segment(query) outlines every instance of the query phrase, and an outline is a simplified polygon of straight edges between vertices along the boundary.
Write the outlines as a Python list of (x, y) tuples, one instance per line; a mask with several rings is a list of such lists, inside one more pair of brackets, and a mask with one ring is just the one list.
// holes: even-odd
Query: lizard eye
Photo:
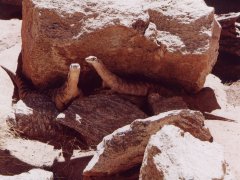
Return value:
[(93, 56), (90, 56), (84, 59), (89, 62), (93, 62), (97, 60), (97, 57)]

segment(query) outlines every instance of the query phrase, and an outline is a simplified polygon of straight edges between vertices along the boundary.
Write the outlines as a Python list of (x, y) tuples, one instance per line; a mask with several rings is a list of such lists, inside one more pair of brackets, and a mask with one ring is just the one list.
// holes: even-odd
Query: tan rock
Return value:
[(193, 95), (185, 95), (182, 97), (184, 101), (188, 106), (190, 109), (197, 110), (203, 112), (211, 112), (217, 109), (219, 109), (221, 108), (218, 101), (217, 100), (216, 94), (212, 88), (208, 87), (204, 87), (202, 90), (197, 93)]
[(16, 131), (32, 138), (48, 140), (63, 135), (64, 129), (62, 125), (70, 127), (80, 133), (85, 141), (90, 145), (96, 145), (101, 141), (103, 137), (111, 133), (116, 129), (131, 123), (135, 119), (148, 117), (134, 105), (125, 101), (116, 95), (93, 95), (88, 97), (76, 99), (66, 110), (61, 113), (58, 112), (53, 103), (49, 98), (43, 95), (35, 93), (30, 95), (19, 101), (14, 106), (15, 118), (9, 118), (8, 121)]
[(186, 103), (184, 102), (183, 98), (179, 96), (168, 97), (163, 97), (159, 94), (157, 93), (153, 93), (148, 96), (148, 101), (151, 112), (155, 115), (159, 114), (160, 113), (169, 111), (174, 110), (188, 109), (188, 107)]
[(81, 81), (81, 85), (86, 85), (90, 78), (95, 79), (91, 68), (84, 62), (84, 58), (90, 55), (94, 55), (103, 60), (110, 70), (121, 75), (130, 76), (142, 75), (150, 79), (180, 85), (192, 92), (200, 90), (203, 86), (206, 76), (211, 70), (217, 58), (218, 42), (220, 32), (220, 28), (214, 18), (214, 12), (213, 8), (207, 7), (202, 0), (182, 1), (173, 0), (175, 1), (165, 0), (160, 2), (146, 0), (116, 1), (110, 0), (74, 1), (26, 0), (23, 4), (23, 26), (22, 30), (23, 46), (23, 73), (39, 88), (44, 88), (63, 81), (64, 74), (67, 75), (68, 65), (73, 62), (78, 62), (82, 65)]
[(144, 153), (145, 148), (151, 135), (154, 134), (161, 129), (164, 125), (171, 124), (175, 125), (181, 128), (185, 131), (190, 132), (194, 136), (202, 140), (209, 141), (213, 140), (209, 132), (203, 125), (204, 118), (201, 113), (195, 111), (185, 110), (178, 110), (176, 111), (171, 111), (154, 116), (144, 119), (140, 119), (136, 120), (130, 124), (115, 131), (111, 134), (105, 137), (101, 143), (97, 147), (97, 152), (87, 166), (84, 171), (84, 176), (102, 176), (108, 174), (112, 174), (126, 170), (132, 167), (141, 163)]
[(141, 169), (140, 174), (140, 180), (146, 180), (163, 179), (167, 180), (180, 179), (197, 179), (201, 180), (214, 179), (233, 179), (233, 177), (228, 170), (228, 168), (224, 158), (224, 154), (223, 147), (215, 142), (211, 143), (197, 139), (187, 132), (185, 132), (177, 127), (170, 125), (164, 127), (154, 135), (152, 135), (146, 148)]
[(118, 95), (96, 94), (98, 95), (93, 95), (83, 99), (75, 100), (67, 109), (67, 110), (60, 114), (57, 118), (57, 122), (64, 125), (74, 129), (81, 134), (89, 145), (96, 145), (102, 141), (103, 137), (111, 133), (115, 130), (132, 122), (136, 119), (148, 117), (140, 110), (134, 105), (121, 99)]
[(32, 179), (37, 180), (53, 180), (53, 173), (51, 172), (40, 169), (33, 169), (29, 171), (18, 175), (10, 176), (6, 176), (0, 175), (0, 179), (3, 180), (34, 180)]

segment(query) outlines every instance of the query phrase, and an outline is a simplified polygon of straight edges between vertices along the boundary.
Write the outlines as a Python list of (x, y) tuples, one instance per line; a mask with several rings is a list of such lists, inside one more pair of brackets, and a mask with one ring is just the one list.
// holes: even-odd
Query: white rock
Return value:
[(207, 129), (204, 128), (204, 118), (200, 112), (193, 111), (187, 110), (179, 110), (175, 111), (171, 111), (154, 116), (144, 119), (139, 119), (134, 121), (129, 125), (123, 127), (115, 131), (111, 134), (105, 137), (101, 143), (97, 147), (97, 152), (87, 166), (84, 171), (84, 176), (102, 176), (108, 174), (113, 174), (122, 171), (126, 170), (136, 165), (141, 164), (145, 149), (146, 146), (151, 135), (156, 133), (162, 127), (167, 124), (173, 124), (191, 133), (196, 137), (202, 140), (212, 140), (212, 137)]
[[(177, 127), (172, 125), (167, 125), (150, 138), (149, 142), (146, 148), (142, 165), (140, 175), (140, 180), (152, 180), (156, 179), (173, 180), (177, 179), (198, 180), (226, 179), (230, 179), (229, 171), (227, 173), (227, 166), (224, 159), (224, 154), (223, 147), (215, 142), (211, 143), (206, 141), (202, 141), (194, 137), (189, 133), (184, 131)], [(225, 178), (226, 174), (229, 177)]]

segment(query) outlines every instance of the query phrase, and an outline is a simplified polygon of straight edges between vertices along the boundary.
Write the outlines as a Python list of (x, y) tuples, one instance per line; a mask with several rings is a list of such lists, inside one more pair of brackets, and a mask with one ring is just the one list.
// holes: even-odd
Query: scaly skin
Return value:
[[(108, 87), (112, 90), (118, 93), (139, 96), (148, 96), (152, 94), (155, 90), (158, 94), (160, 94), (166, 97), (170, 97), (177, 96), (181, 97), (192, 98), (191, 97), (183, 92), (174, 91), (167, 88), (165, 88), (157, 84), (140, 82), (129, 82), (119, 77), (115, 74), (108, 70), (107, 68), (101, 60), (94, 56), (90, 56), (86, 58), (85, 57), (85, 61), (93, 66), (96, 71), (97, 71), (98, 75), (102, 78), (103, 82), (102, 84), (106, 87)], [(222, 120), (227, 121), (236, 121), (221, 116), (217, 116), (210, 113), (206, 113), (205, 111), (201, 111), (205, 116), (206, 118)], [(161, 101), (158, 101), (159, 105), (160, 107), (161, 105)], [(157, 112), (156, 114), (160, 113), (161, 112)], [(198, 110), (200, 109), (196, 109), (194, 110)], [(184, 105), (183, 110), (185, 107)]]
[(49, 92), (52, 99), (56, 106), (58, 110), (62, 111), (63, 110), (76, 98), (80, 95), (79, 89), (78, 88), (78, 84), (80, 72), (80, 65), (78, 64), (71, 64), (69, 69), (68, 78), (64, 85), (59, 88), (55, 89), (50, 92)]
[[(80, 93), (78, 88), (78, 84), (80, 72), (80, 65), (74, 63), (70, 65), (69, 69), (68, 78), (67, 80), (60, 88), (52, 89), (46, 91), (43, 93), (51, 97), (53, 102), (54, 102), (56, 107), (59, 111), (63, 111), (69, 104), (72, 101), (77, 97), (78, 97)], [(19, 99), (20, 99), (24, 100), (27, 96), (31, 96), (31, 94), (36, 94), (36, 92), (31, 91), (27, 85), (24, 82), (21, 77), (18, 76), (13, 73), (9, 70), (4, 67), (2, 67), (9, 75), (12, 80), (17, 87), (18, 91)]]
[(148, 95), (149, 91), (153, 88), (153, 85), (149, 83), (140, 82), (134, 83), (136, 82), (129, 82), (119, 77), (108, 70), (101, 60), (94, 56), (90, 56), (86, 58), (85, 57), (86, 62), (87, 62), (93, 66), (99, 75), (102, 79), (105, 86), (109, 87), (114, 91), (121, 94), (135, 95), (138, 96), (144, 96)]

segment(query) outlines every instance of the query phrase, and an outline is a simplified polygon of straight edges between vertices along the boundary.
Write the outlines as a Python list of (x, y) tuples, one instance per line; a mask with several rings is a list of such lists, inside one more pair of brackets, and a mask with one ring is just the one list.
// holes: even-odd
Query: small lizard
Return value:
[(86, 62), (92, 65), (102, 79), (103, 80), (103, 84), (105, 87), (109, 87), (114, 91), (120, 94), (125, 94), (139, 96), (146, 96), (152, 91), (156, 90), (163, 93), (168, 95), (173, 93), (174, 92), (157, 84), (140, 81), (138, 82), (131, 82), (121, 78), (107, 69), (107, 68), (101, 60), (94, 56), (90, 56), (86, 58), (85, 59)]
[[(80, 72), (80, 65), (76, 63), (72, 63), (69, 68), (69, 70), (68, 77), (66, 81), (60, 88), (52, 89), (43, 92), (41, 93), (51, 97), (52, 101), (54, 102), (56, 107), (59, 111), (63, 111), (74, 99), (80, 95), (80, 92), (78, 88), (78, 84)], [(30, 96), (30, 94), (40, 93), (42, 92), (38, 92), (32, 91), (29, 88), (20, 76), (16, 75), (5, 67), (1, 66), (8, 74), (16, 86), (18, 91), (19, 99), (23, 100), (28, 96)]]
[[(86, 58), (85, 59), (86, 62), (92, 65), (102, 79), (105, 87), (108, 87), (115, 92), (119, 93), (120, 94), (125, 94), (137, 96), (147, 96), (151, 95), (151, 93), (155, 91), (159, 94), (171, 97), (172, 96), (177, 96), (175, 95), (182, 97), (190, 98), (188, 95), (183, 92), (179, 92), (171, 90), (172, 89), (165, 88), (157, 84), (145, 82), (131, 82), (124, 79), (123, 79), (110, 71), (108, 69), (102, 61), (95, 56), (90, 56)], [(235, 122), (235, 120), (233, 120), (202, 111), (201, 111), (207, 119), (215, 119), (223, 121)], [(183, 102), (186, 103), (189, 105), (187, 102)], [(184, 109), (185, 107), (186, 106), (182, 107)], [(196, 98), (192, 98), (193, 100)], [(157, 102), (160, 103), (161, 105), (161, 102)], [(194, 109), (197, 110), (199, 109)]]

